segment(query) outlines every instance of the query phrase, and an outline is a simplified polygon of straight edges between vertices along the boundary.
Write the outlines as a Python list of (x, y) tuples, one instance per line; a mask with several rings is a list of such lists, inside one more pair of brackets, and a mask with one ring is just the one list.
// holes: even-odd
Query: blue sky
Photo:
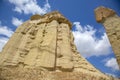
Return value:
[(72, 32), (73, 32), (75, 39), (75, 43), (79, 52), (80, 52), (82, 56), (83, 56), (90, 62), (98, 69), (104, 73), (116, 76), (117, 77), (119, 77), (120, 75), (120, 71), (116, 62), (116, 59), (113, 52), (105, 31), (104, 27), (100, 24), (96, 22), (94, 13), (94, 9), (98, 7), (99, 6), (104, 6), (112, 9), (116, 11), (119, 16), (120, 14), (120, 1), (118, 0), (73, 0), (49, 0), (50, 1), (46, 0), (0, 0), (0, 11), (1, 9), (0, 16), (0, 50), (2, 50), (2, 48), (14, 32), (17, 27), (25, 21), (29, 19), (31, 15), (36, 14), (41, 14), (41, 15), (51, 11), (57, 10), (63, 14), (66, 18), (70, 20), (73, 24)]

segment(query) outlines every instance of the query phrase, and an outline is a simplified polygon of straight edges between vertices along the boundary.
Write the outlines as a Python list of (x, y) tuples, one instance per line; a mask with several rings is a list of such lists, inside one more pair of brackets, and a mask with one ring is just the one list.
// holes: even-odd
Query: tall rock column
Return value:
[(120, 17), (115, 13), (116, 12), (111, 9), (103, 7), (99, 7), (95, 9), (95, 14), (97, 22), (102, 23), (103, 24), (105, 28), (109, 39), (112, 46), (114, 52), (116, 56), (118, 64), (119, 64), (119, 68), (120, 66)]
[(58, 50), (57, 53), (57, 68), (59, 68), (64, 71), (67, 70), (73, 70), (73, 66), (72, 57), (73, 59), (71, 47), (70, 42), (71, 44), (70, 39), (71, 35), (69, 34), (71, 33), (69, 25), (65, 23), (61, 23), (58, 29), (58, 35), (57, 39), (58, 37), (57, 46), (58, 48), (56, 49)]

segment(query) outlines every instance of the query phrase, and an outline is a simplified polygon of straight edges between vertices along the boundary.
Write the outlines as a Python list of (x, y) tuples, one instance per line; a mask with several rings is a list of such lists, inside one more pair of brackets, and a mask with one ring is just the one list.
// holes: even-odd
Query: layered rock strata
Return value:
[[(0, 57), (0, 75), (1, 79), (10, 80), (79, 80), (83, 79), (81, 80), (87, 80), (85, 79), (92, 80), (99, 80), (103, 79), (106, 80), (110, 80), (110, 78), (102, 73), (94, 67), (85, 59), (78, 53), (76, 47), (74, 44), (74, 40), (73, 35), (71, 31), (72, 25), (65, 17), (55, 10), (54, 12), (49, 13), (42, 16), (40, 15), (33, 15), (30, 20), (27, 21), (17, 28), (15, 32), (5, 46), (2, 51)], [(89, 77), (84, 77), (87, 76)]]

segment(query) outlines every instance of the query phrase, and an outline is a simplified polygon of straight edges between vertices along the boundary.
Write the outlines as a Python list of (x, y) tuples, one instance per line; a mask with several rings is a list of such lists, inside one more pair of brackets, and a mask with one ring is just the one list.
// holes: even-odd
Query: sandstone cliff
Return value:
[(64, 16), (59, 13), (60, 12), (55, 11), (44, 15), (43, 16), (37, 15), (33, 15), (30, 20), (27, 21), (17, 28), (15, 32), (10, 39), (3, 49), (0, 56), (0, 79), (5, 80), (109, 80), (113, 78), (111, 78), (105, 75), (98, 70), (94, 67), (85, 59), (78, 53), (76, 47), (74, 44), (74, 39), (71, 31), (72, 25)]

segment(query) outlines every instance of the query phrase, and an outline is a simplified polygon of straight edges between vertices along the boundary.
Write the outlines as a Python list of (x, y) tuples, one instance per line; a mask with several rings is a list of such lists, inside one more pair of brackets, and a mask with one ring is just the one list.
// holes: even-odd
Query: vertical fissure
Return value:
[(58, 32), (58, 26), (56, 26), (56, 42), (55, 55), (55, 65), (54, 63), (55, 69), (54, 70), (58, 69), (57, 68), (57, 48), (58, 44), (57, 44)]

